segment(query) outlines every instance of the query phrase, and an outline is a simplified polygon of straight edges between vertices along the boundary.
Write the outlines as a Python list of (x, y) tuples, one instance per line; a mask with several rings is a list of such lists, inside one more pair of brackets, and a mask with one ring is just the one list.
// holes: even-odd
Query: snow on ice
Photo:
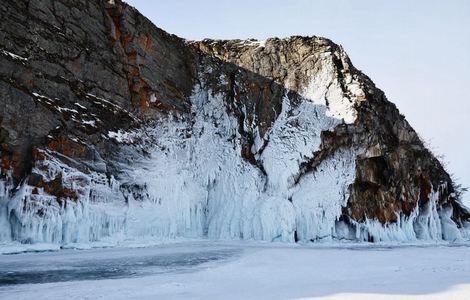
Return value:
[[(323, 247), (317, 244), (313, 247), (303, 245), (239, 243), (185, 243), (143, 248), (132, 248), (94, 249), (81, 251), (69, 250), (53, 253), (32, 253), (4, 256), (0, 262), (0, 298), (4, 300), (38, 299), (38, 295), (44, 299), (267, 299), (450, 299), (467, 299), (470, 292), (470, 252), (467, 246), (452, 247), (429, 245), (399, 247), (393, 246), (377, 246), (354, 244)], [(43, 276), (30, 276), (39, 273)]]

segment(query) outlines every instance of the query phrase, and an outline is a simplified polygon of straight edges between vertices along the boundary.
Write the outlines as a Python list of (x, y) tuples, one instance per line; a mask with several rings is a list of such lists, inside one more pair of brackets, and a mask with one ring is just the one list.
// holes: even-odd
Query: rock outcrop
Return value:
[(459, 240), (469, 237), (470, 213), (460, 202), (451, 178), (397, 109), (373, 83), (370, 79), (354, 67), (341, 47), (322, 37), (294, 37), (283, 39), (222, 41), (218, 40), (186, 41), (159, 29), (137, 11), (121, 1), (78, 0), (6, 1), (0, 8), (0, 219), (0, 241), (72, 243), (154, 236), (158, 238), (179, 236), (294, 241), (341, 239), (375, 241), (429, 239)]

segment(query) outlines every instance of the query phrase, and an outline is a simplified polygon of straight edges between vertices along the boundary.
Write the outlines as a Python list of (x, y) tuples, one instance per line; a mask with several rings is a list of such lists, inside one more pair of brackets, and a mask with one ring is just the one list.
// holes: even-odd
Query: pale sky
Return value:
[[(369, 76), (386, 94), (389, 100), (395, 103), (421, 137), (431, 145), (431, 149), (438, 155), (443, 155), (447, 168), (463, 186), (470, 186), (470, 1), (464, 0), (356, 0), (235, 0), (174, 0), (170, 1), (126, 0), (161, 28), (186, 39), (218, 38), (222, 39), (247, 38), (265, 39), (269, 37), (286, 37), (292, 35), (314, 35), (327, 37), (345, 48), (355, 66)], [(470, 207), (470, 192), (464, 196), (466, 204)]]

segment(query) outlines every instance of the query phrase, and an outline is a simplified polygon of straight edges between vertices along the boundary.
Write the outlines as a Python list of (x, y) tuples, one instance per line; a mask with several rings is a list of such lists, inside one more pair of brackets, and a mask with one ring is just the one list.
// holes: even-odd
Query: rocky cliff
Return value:
[(120, 1), (81, 0), (5, 0), (0, 7), (0, 231), (0, 241), (70, 243), (143, 238), (206, 237), (217, 239), (239, 238), (275, 241), (307, 241), (338, 239), (376, 241), (430, 239), (461, 240), (469, 237), (470, 214), (460, 203), (452, 180), (398, 110), (368, 78), (353, 66), (343, 49), (326, 38), (294, 37), (283, 39), (222, 41), (218, 40), (186, 41), (159, 29), (133, 8)]

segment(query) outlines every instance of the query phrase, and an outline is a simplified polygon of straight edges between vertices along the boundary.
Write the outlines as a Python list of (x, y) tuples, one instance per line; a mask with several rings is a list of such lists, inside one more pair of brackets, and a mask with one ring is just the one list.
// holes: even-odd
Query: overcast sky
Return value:
[[(167, 1), (127, 0), (158, 26), (169, 32), (188, 39), (216, 38), (231, 39), (282, 37), (293, 35), (315, 35), (329, 38), (345, 48), (355, 66), (371, 77), (378, 87), (384, 90), (389, 100), (394, 102), (425, 141), (429, 142), (433, 151), (439, 155), (443, 155), (448, 171), (454, 174), (458, 182), (470, 187), (470, 1), (464, 0), (356, 0), (323, 0), (319, 1), (307, 0), (177, 0)], [(470, 206), (470, 193), (464, 196), (466, 204)]]

